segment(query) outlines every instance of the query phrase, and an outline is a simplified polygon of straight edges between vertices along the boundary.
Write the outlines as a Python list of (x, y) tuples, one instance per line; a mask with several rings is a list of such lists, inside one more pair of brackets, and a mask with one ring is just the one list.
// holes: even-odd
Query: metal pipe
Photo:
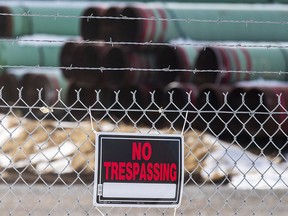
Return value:
[(94, 18), (92, 17), (98, 17), (103, 16), (106, 11), (108, 7), (108, 5), (104, 4), (103, 5), (99, 5), (91, 7), (89, 7), (83, 12), (83, 16), (90, 17), (92, 18), (81, 19), (81, 36), (82, 36), (84, 40), (97, 40), (101, 39), (101, 32), (104, 30), (100, 29), (106, 26), (100, 23), (104, 21), (102, 19)]
[[(148, 3), (144, 4), (136, 3), (124, 8), (121, 12), (114, 15), (123, 19), (111, 19), (109, 23), (117, 22), (116, 28), (105, 37), (110, 38), (114, 41), (125, 41), (150, 42), (148, 41), (159, 42), (167, 41), (177, 38), (190, 38), (194, 40), (203, 40), (207, 41), (216, 40), (228, 40), (239, 41), (243, 40), (250, 41), (287, 41), (288, 29), (279, 24), (288, 18), (287, 5), (239, 4), (235, 8), (235, 4), (219, 4), (175, 3)], [(129, 16), (129, 20), (124, 18)], [(279, 23), (278, 25), (273, 22)]]
[[(1, 92), (2, 98), (1, 96), (0, 104), (4, 106), (8, 104), (11, 105), (15, 103), (17, 101), (18, 97), (18, 92), (17, 88), (19, 87), (19, 80), (16, 76), (16, 75), (6, 72), (4, 72), (4, 73), (0, 75), (0, 84)], [(0, 109), (3, 110), (6, 108), (4, 107)]]
[[(267, 136), (271, 137), (276, 136), (287, 136), (288, 131), (287, 110), (286, 111), (288, 100), (288, 86), (286, 82), (282, 83), (276, 82), (262, 82), (257, 85), (246, 86), (246, 85), (239, 86), (237, 91), (245, 94), (240, 96), (236, 94), (231, 94), (229, 98), (228, 103), (233, 107), (235, 112), (237, 111), (236, 116), (234, 118), (230, 128), (235, 134), (240, 132), (249, 136), (259, 137), (263, 137)], [(237, 121), (239, 126), (235, 127), (236, 126)], [(243, 131), (243, 124), (245, 129)]]
[[(63, 117), (64, 111), (56, 108), (64, 107), (62, 103), (66, 103), (66, 98), (68, 82), (64, 78), (60, 70), (40, 70), (35, 70), (27, 71), (21, 80), (22, 93), (22, 97), (25, 106), (31, 106), (32, 110), (25, 109), (21, 110), (26, 114), (33, 116), (39, 117), (53, 113), (53, 116), (58, 117)], [(47, 112), (40, 109), (42, 107), (46, 107)]]
[(103, 74), (104, 83), (115, 88), (120, 88), (127, 85), (129, 86), (146, 82), (146, 78), (145, 76), (148, 72), (145, 71), (133, 70), (133, 68), (140, 69), (146, 69), (153, 68), (153, 60), (149, 57), (149, 53), (141, 52), (137, 52), (128, 48), (120, 46), (116, 47), (115, 46), (109, 50), (103, 61), (104, 68), (112, 68), (104, 71)]
[[(98, 27), (100, 30), (98, 34), (100, 38), (99, 37), (100, 40), (111, 41), (121, 41), (121, 39), (120, 37), (119, 39), (117, 34), (114, 34), (115, 30), (121, 28), (123, 32), (124, 31), (130, 31), (130, 29), (125, 29), (124, 27), (126, 26), (122, 26), (122, 21), (119, 19), (111, 19), (111, 16), (112, 17), (116, 17), (121, 16), (121, 12), (123, 9), (124, 5), (114, 5), (107, 8), (103, 15), (105, 17), (110, 17), (110, 18), (104, 19), (100, 19), (97, 26), (91, 26), (91, 28)], [(93, 39), (95, 37), (94, 34), (91, 38), (87, 38), (89, 39)]]
[(62, 44), (41, 44), (37, 45), (33, 44), (16, 42), (12, 43), (8, 41), (0, 41), (0, 65), (7, 67), (17, 67), (24, 66), (22, 67), (32, 66), (36, 67), (37, 66), (44, 66), (57, 67), (59, 66), (60, 52)]
[(87, 87), (89, 88), (93, 86), (99, 86), (97, 87), (103, 86), (103, 73), (99, 70), (92, 68), (99, 68), (102, 66), (102, 62), (110, 48), (110, 46), (106, 46), (102, 44), (83, 44), (75, 42), (66, 43), (61, 51), (61, 57), (60, 63), (63, 69), (62, 70), (63, 74), (67, 79), (81, 87)]
[[(191, 82), (192, 76), (193, 76), (192, 72), (188, 71), (180, 71), (186, 69), (194, 69), (195, 63), (196, 58), (198, 53), (198, 49), (192, 46), (186, 45), (188, 46), (180, 45), (182, 46), (177, 45), (173, 46), (167, 46), (159, 48), (155, 51), (156, 53), (156, 69), (163, 69), (163, 72), (151, 72), (153, 77), (152, 82), (160, 84), (164, 86), (168, 85), (171, 82), (177, 81), (178, 82), (187, 83)], [(165, 69), (171, 69), (174, 71), (165, 72)]]
[(261, 79), (274, 80), (288, 80), (287, 75), (283, 74), (275, 74), (275, 72), (282, 71), (288, 71), (288, 63), (287, 59), (288, 53), (288, 49), (272, 47), (271, 48), (259, 47), (243, 47), (239, 48), (235, 47), (207, 47), (199, 52), (195, 65), (196, 69), (201, 71), (197, 72), (193, 78), (193, 82), (198, 84), (207, 83), (234, 83), (238, 81)]
[(86, 4), (80, 5), (67, 4), (61, 6), (57, 4), (55, 5), (37, 5), (33, 4), (27, 5), (20, 4), (22, 5), (4, 5), (0, 7), (0, 12), (2, 15), (0, 16), (1, 30), (0, 37), (18, 37), (24, 35), (41, 34), (72, 35), (76, 36), (80, 35), (80, 17), (86, 7)]

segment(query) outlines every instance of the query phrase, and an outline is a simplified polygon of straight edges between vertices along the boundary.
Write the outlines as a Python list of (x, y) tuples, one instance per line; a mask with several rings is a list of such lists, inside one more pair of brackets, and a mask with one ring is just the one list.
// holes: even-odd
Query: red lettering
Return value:
[(161, 162), (159, 165), (159, 180), (162, 181), (163, 179), (163, 165)]
[(136, 176), (139, 175), (140, 170), (140, 166), (139, 163), (133, 163), (133, 180), (136, 180)]
[(108, 180), (109, 180), (109, 169), (111, 166), (111, 162), (105, 162), (103, 163), (105, 170), (105, 179)]
[(146, 176), (147, 178), (146, 173), (146, 165), (143, 163), (142, 162), (141, 168), (139, 180), (146, 180)]
[(141, 158), (141, 145), (142, 145), (139, 141), (138, 145), (136, 142), (133, 142), (132, 145), (132, 160), (140, 160)]
[(148, 163), (147, 166), (147, 179), (148, 181), (152, 181), (153, 179), (153, 164), (152, 163)]
[(132, 173), (133, 175), (132, 168), (132, 163), (131, 162), (127, 162), (126, 165), (126, 180), (128, 180), (128, 181), (132, 180)]
[(105, 180), (133, 181), (137, 180), (144, 181), (170, 181), (174, 182), (177, 181), (177, 165), (174, 163), (154, 163), (148, 162), (150, 163), (127, 162), (103, 162), (104, 170)]
[(132, 145), (132, 160), (141, 160), (142, 158), (147, 161), (148, 160), (151, 158), (152, 152), (152, 148), (150, 143), (149, 142), (145, 142), (142, 146), (142, 144), (141, 142), (135, 143), (137, 142), (133, 142)]
[(175, 180), (176, 182), (177, 174), (177, 167), (175, 163), (172, 163), (170, 167), (170, 180), (174, 182)]
[(118, 180), (118, 163), (116, 162), (111, 162), (111, 180)]
[(123, 162), (119, 162), (119, 180), (125, 180), (125, 164), (127, 163)]
[(170, 169), (169, 168), (169, 164), (164, 163), (163, 166), (163, 170), (162, 168), (163, 172), (163, 179), (161, 180), (165, 181), (169, 180)]
[(155, 181), (159, 181), (160, 177), (159, 176), (159, 163), (155, 163), (154, 166), (154, 179)]
[(142, 155), (143, 159), (147, 161), (148, 160), (151, 158), (152, 152), (152, 148), (150, 143), (149, 142), (145, 142), (143, 145), (142, 150)]

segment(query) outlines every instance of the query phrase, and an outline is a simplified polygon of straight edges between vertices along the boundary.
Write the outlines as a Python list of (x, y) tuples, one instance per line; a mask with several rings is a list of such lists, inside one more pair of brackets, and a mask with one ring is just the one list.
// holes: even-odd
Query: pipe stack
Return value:
[(28, 5), (20, 4), (22, 5), (6, 5), (0, 6), (0, 13), (2, 14), (0, 17), (1, 29), (0, 36), (5, 38), (18, 37), (25, 35), (41, 34), (62, 35), (72, 35), (76, 36), (80, 34), (80, 23), (79, 16), (81, 16), (86, 6), (85, 4), (81, 6), (75, 6), (72, 4), (65, 4), (65, 6), (51, 5), (36, 5), (32, 4)]
[[(116, 17), (116, 19), (105, 19), (100, 28), (106, 33), (101, 39), (108, 41), (112, 39), (113, 41), (130, 42), (165, 42), (177, 38), (189, 38), (194, 40), (217, 41), (274, 41), (287, 41), (287, 36), (288, 30), (281, 25), (275, 25), (274, 22), (282, 22), (288, 18), (287, 12), (287, 6), (279, 5), (240, 4), (236, 7), (232, 4), (221, 4), (217, 3), (213, 4), (181, 3), (153, 3), (139, 4), (135, 3), (118, 10), (114, 10), (115, 14), (111, 14), (110, 17)], [(248, 23), (252, 20), (254, 22)]]
[[(200, 128), (220, 136), (246, 134), (254, 136), (278, 135), (286, 133), (285, 105), (286, 101), (286, 89), (278, 86), (268, 87), (242, 86), (238, 82), (262, 79), (288, 82), (285, 73), (276, 74), (271, 72), (288, 71), (287, 46), (279, 46), (278, 42), (287, 42), (288, 29), (285, 22), (288, 18), (288, 6), (284, 4), (269, 4), (267, 0), (256, 1), (262, 4), (223, 4), (226, 0), (216, 3), (212, 0), (204, 0), (211, 3), (193, 3), (183, 0), (182, 3), (155, 2), (129, 3), (101, 3), (58, 6), (21, 5), (0, 7), (0, 22), (3, 30), (0, 36), (5, 38), (39, 34), (60, 35), (70, 35), (68, 41), (62, 44), (50, 43), (44, 45), (40, 43), (29, 44), (0, 40), (0, 65), (19, 67), (59, 67), (65, 84), (67, 103), (73, 110), (69, 113), (71, 118), (80, 120), (89, 117), (88, 108), (93, 108), (92, 115), (96, 118), (112, 118), (118, 121), (161, 127), (170, 126), (177, 128), (187, 127)], [(23, 97), (29, 106), (41, 106), (45, 104), (52, 107), (57, 101), (57, 96), (50, 90), (56, 88), (47, 73), (43, 76), (39, 74), (28, 75), (23, 78)], [(43, 101), (39, 104), (38, 91), (34, 96), (33, 90), (43, 88)], [(189, 39), (190, 43), (174, 43), (170, 41), (181, 38), (184, 42)], [(270, 92), (282, 94), (281, 98), (273, 97)], [(266, 95), (258, 101), (257, 95), (262, 94)], [(228, 41), (232, 44), (241, 44), (238, 46), (229, 46)], [(269, 42), (276, 46), (266, 47)], [(249, 42), (248, 46), (241, 45)], [(268, 111), (273, 113), (267, 116)]]
[(195, 66), (199, 71), (193, 78), (193, 82), (200, 84), (205, 83), (226, 83), (224, 84), (234, 83), (239, 81), (263, 79), (272, 80), (287, 81), (288, 79), (287, 74), (282, 74), (268, 73), (271, 72), (288, 71), (288, 49), (284, 48), (270, 47), (272, 48), (260, 47), (223, 47), (208, 47), (200, 51), (196, 61)]

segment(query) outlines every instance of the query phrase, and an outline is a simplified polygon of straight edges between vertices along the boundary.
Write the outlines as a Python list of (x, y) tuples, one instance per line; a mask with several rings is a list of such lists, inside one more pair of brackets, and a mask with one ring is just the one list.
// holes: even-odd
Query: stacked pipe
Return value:
[[(234, 117), (230, 119), (230, 131), (234, 134), (242, 133), (242, 134), (250, 136), (259, 137), (267, 136), (271, 137), (276, 136), (287, 136), (288, 132), (287, 110), (288, 94), (288, 85), (286, 82), (282, 83), (269, 82), (265, 84), (262, 82), (257, 85), (240, 85), (235, 87), (228, 98), (228, 104), (235, 110), (239, 111), (240, 114), (237, 114), (237, 118)], [(244, 124), (245, 130), (241, 129)], [(251, 112), (254, 115), (251, 117)]]
[[(62, 47), (62, 43), (40, 43), (36, 45), (31, 43), (17, 42), (6, 40), (0, 42), (1, 51), (0, 60), (1, 67), (0, 84), (2, 88), (2, 95), (3, 103), (13, 104), (23, 106), (19, 97), (17, 88), (21, 89), (23, 86), (21, 97), (25, 102), (24, 106), (34, 106), (36, 111), (40, 107), (37, 106), (54, 106), (58, 99), (56, 89), (58, 90), (63, 89), (62, 98), (65, 102), (65, 86), (67, 81), (62, 78), (62, 73), (58, 69), (56, 73), (54, 68), (59, 67), (60, 54)], [(41, 96), (42, 94), (42, 100), (40, 100), (39, 95), (40, 94), (37, 90), (42, 89)], [(41, 116), (39, 111), (32, 112), (36, 115)], [(22, 110), (26, 113), (30, 111), (26, 109)], [(43, 71), (42, 67), (47, 68), (45, 72)], [(59, 112), (53, 112), (57, 116)]]
[(24, 4), (20, 5), (6, 5), (0, 6), (0, 11), (1, 15), (0, 18), (1, 28), (0, 37), (18, 37), (24, 35), (42, 34), (65, 35), (71, 35), (76, 36), (80, 35), (80, 20), (79, 18), (82, 14), (87, 5), (83, 4), (79, 5), (67, 4), (61, 6), (57, 5), (37, 5), (31, 4), (27, 5)]
[[(270, 41), (279, 40), (279, 36), (272, 32), (284, 31), (282, 27), (272, 30), (277, 25), (272, 25), (264, 29), (260, 23), (269, 20), (273, 16), (274, 21), (280, 23), (287, 16), (283, 13), (286, 9), (281, 6), (240, 5), (233, 9), (231, 5), (216, 4), (133, 4), (126, 7), (110, 7), (104, 12), (100, 12), (106, 17), (115, 17), (115, 19), (102, 19), (94, 25), (91, 21), (88, 29), (100, 29), (95, 36), (92, 31), (82, 35), (83, 39), (129, 42), (133, 41), (142, 43), (150, 41), (157, 42), (165, 42), (178, 37), (186, 38), (188, 36), (193, 39), (204, 40), (261, 40)], [(198, 56), (199, 51), (192, 45), (189, 46), (165, 47), (153, 51), (157, 53), (152, 62), (133, 65), (135, 56), (134, 50), (125, 51), (127, 56), (131, 56), (132, 52), (134, 57), (129, 58), (128, 64), (120, 64), (122, 58), (120, 54), (120, 48), (111, 49), (113, 54), (108, 57), (109, 62), (103, 68), (113, 65), (112, 70), (104, 72), (101, 79), (106, 86), (108, 79), (112, 83), (113, 88), (117, 88), (118, 83), (120, 89), (130, 84), (134, 85), (140, 81), (146, 83), (157, 83), (162, 88), (169, 85), (172, 81), (178, 81), (182, 83), (189, 82), (198, 85), (207, 83), (231, 83), (243, 80), (258, 79), (258, 78), (286, 80), (284, 76), (279, 76), (269, 77), (269, 72), (263, 77), (263, 71), (285, 71), (286, 67), (285, 60), (286, 50), (282, 49), (250, 48), (232, 48), (214, 47), (203, 49)], [(147, 73), (151, 76), (143, 76), (146, 71), (131, 71), (126, 76), (132, 78), (127, 81), (123, 72), (115, 69), (133, 68), (134, 65), (141, 69), (146, 67), (153, 69)], [(209, 53), (211, 51), (217, 53), (217, 57), (215, 62), (211, 61)], [(259, 74), (250, 76), (242, 76), (246, 71), (259, 72)], [(205, 119), (213, 125), (217, 120), (206, 115)], [(210, 20), (230, 20), (235, 22), (220, 22), (216, 24), (208, 21)], [(218, 70), (226, 73), (217, 73), (209, 74), (204, 70)], [(190, 73), (193, 69), (201, 70), (205, 73)], [(139, 47), (135, 47), (136, 52), (136, 58), (141, 59), (139, 56)], [(240, 23), (248, 19), (256, 22), (254, 23)], [(182, 21), (168, 22), (169, 19), (180, 19)], [(169, 108), (175, 111), (179, 108), (177, 105)], [(208, 20), (198, 25), (197, 20)], [(82, 32), (87, 31), (87, 27), (83, 25)], [(114, 75), (119, 75), (114, 81), (110, 78), (117, 77)], [(102, 77), (111, 75), (109, 79)], [(216, 127), (218, 133), (221, 127)], [(126, 19), (126, 17), (131, 18), (135, 17), (136, 19)], [(229, 31), (233, 26), (234, 32)], [(280, 40), (287, 40), (283, 36)], [(183, 22), (190, 19), (192, 22)], [(234, 71), (237, 73), (229, 73), (229, 71)], [(183, 58), (182, 53), (188, 58)], [(225, 18), (220, 14), (226, 14)], [(117, 63), (114, 59), (120, 60)], [(155, 20), (150, 18), (155, 16)], [(127, 82), (122, 82), (123, 78)], [(219, 116), (218, 120), (223, 117)], [(194, 24), (192, 20), (196, 20)], [(189, 73), (184, 69), (188, 69)], [(173, 121), (173, 117), (169, 118)], [(209, 65), (213, 66), (211, 69)], [(204, 56), (208, 53), (207, 57)], [(143, 58), (149, 59), (150, 57)]]
[[(230, 4), (176, 4), (172, 3), (122, 4), (99, 4), (90, 7), (66, 6), (57, 8), (53, 7), (41, 8), (33, 6), (2, 8), (2, 13), (21, 14), (29, 12), (28, 16), (0, 16), (4, 19), (0, 23), (9, 27), (2, 36), (7, 37), (39, 33), (81, 36), (83, 40), (70, 41), (63, 46), (30, 46), (24, 43), (18, 51), (18, 43), (3, 43), (3, 55), (1, 54), (1, 64), (15, 66), (50, 66), (61, 67), (66, 83), (69, 82), (67, 103), (78, 111), (71, 114), (78, 119), (89, 118), (87, 109), (91, 107), (98, 110), (91, 113), (100, 118), (106, 116), (133, 123), (143, 123), (155, 126), (153, 122), (157, 122), (161, 125), (172, 125), (176, 127), (182, 127), (184, 123), (205, 129), (205, 125), (210, 127), (212, 133), (219, 134), (223, 133), (223, 128), (236, 132), (247, 116), (243, 115), (243, 120), (232, 124), (233, 114), (229, 115), (229, 107), (225, 106), (225, 98), (221, 97), (225, 91), (233, 92), (231, 84), (241, 81), (261, 78), (288, 81), (284, 75), (276, 75), (269, 72), (287, 71), (287, 50), (278, 48), (235, 47), (213, 46), (203, 49), (197, 48), (193, 45), (175, 45), (167, 46), (166, 42), (179, 37), (197, 40), (213, 40), (286, 41), (288, 30), (281, 25), (275, 25), (288, 19), (287, 6), (283, 5), (262, 5), (242, 4), (237, 6)], [(42, 87), (49, 82), (49, 78), (45, 79), (34, 74), (23, 79), (28, 91)], [(29, 93), (30, 97), (24, 98), (32, 105), (37, 104), (37, 97)], [(234, 103), (239, 97), (229, 97), (229, 106), (238, 109)], [(152, 90), (157, 90), (157, 100), (153, 101), (150, 94)], [(165, 42), (162, 46), (150, 46), (149, 41), (156, 42)], [(138, 42), (127, 45), (114, 45), (114, 42)], [(44, 102), (49, 106), (57, 101), (48, 99)], [(232, 96), (247, 89), (238, 88)], [(286, 124), (284, 120), (276, 121), (282, 126)], [(278, 129), (273, 125), (270, 135)], [(246, 126), (253, 127), (251, 118)], [(82, 88), (80, 101), (77, 93)], [(96, 93), (100, 89), (100, 102)], [(217, 111), (218, 115), (214, 116), (208, 115)], [(201, 119), (197, 113), (197, 109), (201, 111)], [(190, 70), (201, 70), (194, 74)], [(247, 99), (254, 98), (252, 92)], [(251, 129), (255, 136), (261, 133), (256, 132)], [(106, 109), (112, 110), (108, 116)], [(222, 111), (228, 113), (222, 116)], [(187, 120), (184, 115), (188, 112)], [(253, 22), (244, 22), (248, 20), (253, 20)], [(134, 103), (134, 96), (138, 103)], [(124, 113), (123, 108), (129, 110)], [(150, 109), (154, 111), (142, 112)], [(136, 90), (136, 94), (130, 94)], [(242, 119), (241, 113), (238, 119)]]
[[(122, 9), (114, 10), (115, 14), (108, 14), (116, 19), (107, 18), (98, 23), (94, 28), (99, 28), (106, 33), (98, 37), (103, 40), (110, 41), (133, 42), (165, 42), (177, 38), (190, 38), (194, 40), (206, 40), (213, 41), (217, 40), (250, 41), (287, 41), (287, 37), (288, 29), (280, 25), (275, 25), (275, 22), (281, 23), (288, 18), (287, 9), (287, 5), (276, 5), (240, 4), (236, 7), (232, 4), (219, 4), (173, 3), (154, 3), (138, 4), (134, 3)], [(93, 39), (93, 36), (88, 37), (84, 34), (84, 39)], [(200, 26), (198, 21), (202, 21)], [(262, 27), (265, 22), (265, 28)], [(250, 19), (253, 22), (249, 23)], [(167, 20), (174, 20), (169, 22)]]
[[(38, 68), (30, 69), (24, 68), (20, 69), (18, 68), (16, 69), (7, 69), (0, 77), (0, 84), (3, 88), (3, 92), (2, 96), (4, 101), (9, 104), (12, 104), (16, 106), (20, 106), (24, 107), (21, 110), (24, 115), (32, 117), (38, 117), (45, 116), (49, 115), (49, 112), (43, 112), (39, 109), (42, 107), (51, 108), (51, 112), (54, 117), (58, 117), (63, 116), (63, 105), (66, 101), (67, 87), (68, 83), (67, 82), (62, 75), (61, 71), (58, 69), (44, 69)], [(61, 108), (59, 109), (53, 109), (53, 107)], [(30, 109), (26, 106), (33, 107)]]
[(195, 66), (199, 71), (193, 78), (193, 82), (200, 84), (205, 83), (227, 83), (225, 84), (234, 83), (240, 81), (262, 79), (273, 80), (288, 81), (287, 75), (283, 74), (274, 74), (280, 71), (288, 71), (288, 52), (287, 48), (270, 47), (270, 48), (264, 47), (226, 47), (221, 46), (217, 47), (207, 47), (201, 50), (196, 61)]

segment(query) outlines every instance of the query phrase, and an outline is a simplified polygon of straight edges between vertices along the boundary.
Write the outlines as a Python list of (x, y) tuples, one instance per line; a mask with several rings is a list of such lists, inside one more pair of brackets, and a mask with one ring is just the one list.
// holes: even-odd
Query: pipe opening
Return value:
[(90, 17), (92, 18), (81, 18), (81, 34), (84, 40), (99, 40), (101, 35), (101, 29), (103, 26), (103, 20), (98, 18), (93, 18), (94, 17), (102, 16), (104, 12), (104, 9), (100, 7), (90, 7), (92, 8), (88, 8), (83, 12), (83, 16)]
[(195, 83), (199, 84), (206, 83), (215, 83), (218, 73), (214, 72), (205, 72), (205, 70), (219, 70), (220, 66), (219, 68), (218, 60), (217, 56), (215, 52), (212, 48), (207, 48), (200, 51), (198, 56), (196, 60), (195, 67), (198, 70), (204, 70), (196, 73), (194, 77), (195, 77)]
[[(143, 25), (141, 25), (143, 22), (143, 20), (127, 20), (123, 19), (121, 22), (121, 29), (119, 33), (120, 37), (120, 38), (122, 41), (131, 42), (135, 42), (139, 41), (139, 37), (141, 36), (141, 32), (145, 30)], [(131, 18), (139, 18), (144, 17), (140, 15), (140, 11), (141, 9), (134, 7), (127, 7), (122, 10), (121, 15)]]
[[(125, 76), (126, 71), (122, 70), (123, 69), (121, 68), (126, 68), (130, 66), (128, 64), (127, 66), (126, 56), (124, 52), (119, 48), (112, 48), (108, 53), (105, 58), (104, 63), (105, 67), (111, 68), (115, 68), (115, 70), (105, 70), (103, 73), (104, 79), (106, 84), (109, 84), (113, 86), (121, 86), (125, 80), (126, 77)], [(121, 70), (117, 70), (117, 69), (121, 69)]]
[[(177, 50), (171, 47), (162, 47), (157, 54), (156, 61), (156, 68), (159, 69), (167, 69), (165, 68), (174, 69), (183, 69), (183, 65), (181, 63), (181, 59), (179, 59), (180, 55), (179, 57)], [(160, 82), (166, 85), (174, 81), (180, 81), (179, 79), (184, 72), (174, 71), (172, 72), (153, 72), (155, 75), (155, 82)]]
[[(123, 41), (121, 37), (121, 33), (125, 30), (123, 30), (123, 26), (125, 25), (126, 20), (109, 18), (104, 18), (106, 19), (101, 19), (101, 34), (100, 38), (106, 41), (111, 41), (109, 40), (116, 41)], [(107, 9), (103, 16), (106, 17), (121, 17), (122, 14), (120, 14), (120, 8), (118, 7), (109, 7), (109, 9)]]
[[(65, 43), (61, 50), (60, 59), (60, 64), (62, 68), (63, 66), (62, 71), (64, 76), (69, 79), (74, 74), (75, 70), (75, 69), (72, 68), (75, 67), (75, 54), (78, 53), (78, 52), (80, 45), (75, 42), (69, 42)], [(69, 70), (66, 68), (71, 68), (71, 70)]]
[(12, 14), (12, 12), (9, 8), (4, 6), (0, 6), (0, 13), (3, 14), (3, 15), (0, 15), (0, 29), (1, 29), (0, 33), (0, 37), (12, 37), (12, 32), (13, 20), (12, 22), (13, 17), (8, 15), (4, 15), (5, 14)]
[[(50, 89), (49, 82), (48, 78), (44, 75), (36, 74), (28, 74), (23, 76), (23, 98), (26, 103), (30, 106), (34, 105), (35, 103), (40, 106), (41, 105), (43, 105), (43, 102), (40, 102), (40, 99), (46, 103), (48, 105), (52, 105), (49, 100), (49, 91)], [(42, 88), (40, 96), (38, 90), (40, 90)]]
[(2, 88), (3, 86), (2, 92), (1, 90), (3, 100), (9, 104), (12, 104), (17, 101), (18, 97), (18, 93), (17, 89), (18, 85), (18, 80), (16, 76), (13, 74), (5, 73), (1, 75), (0, 80), (0, 88)]

